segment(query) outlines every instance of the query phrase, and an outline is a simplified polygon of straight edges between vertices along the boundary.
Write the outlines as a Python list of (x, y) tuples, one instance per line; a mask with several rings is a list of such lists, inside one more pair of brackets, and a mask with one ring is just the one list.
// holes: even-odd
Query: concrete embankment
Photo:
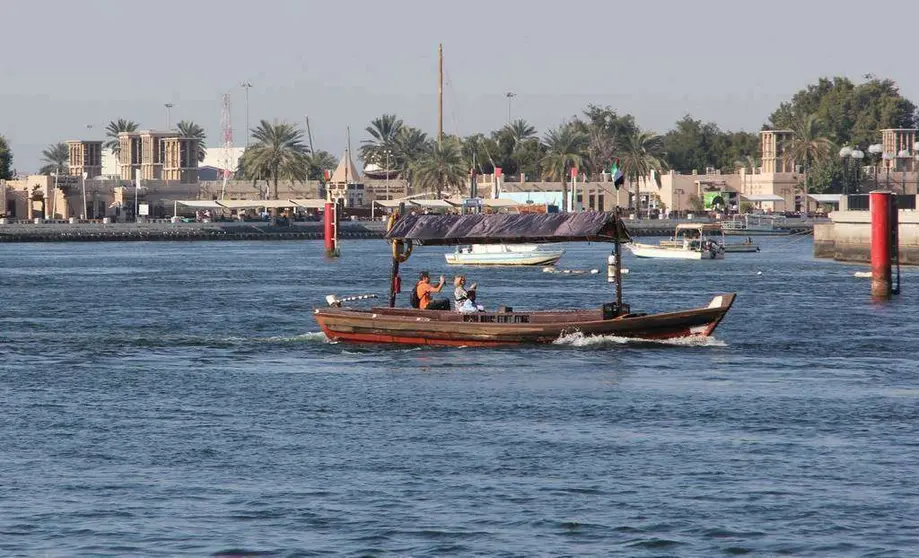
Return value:
[[(816, 225), (814, 231), (814, 257), (827, 258), (839, 261), (856, 262), (870, 262), (871, 234), (871, 216), (869, 211), (837, 211), (830, 214), (831, 222)], [(907, 265), (919, 265), (919, 212), (902, 210), (898, 213), (899, 225), (899, 241), (900, 263)]]
[[(201, 240), (306, 240), (323, 238), (323, 224), (319, 222), (296, 222), (288, 226), (272, 226), (262, 222), (171, 223), (167, 222), (129, 223), (62, 223), (17, 223), (0, 225), (0, 242), (125, 241), (178, 241)], [(343, 221), (340, 227), (340, 238), (382, 238), (385, 231), (385, 223), (381, 221)], [(633, 236), (671, 236), (678, 221), (660, 220), (627, 221), (626, 225)], [(793, 230), (810, 230), (811, 224), (794, 225)]]

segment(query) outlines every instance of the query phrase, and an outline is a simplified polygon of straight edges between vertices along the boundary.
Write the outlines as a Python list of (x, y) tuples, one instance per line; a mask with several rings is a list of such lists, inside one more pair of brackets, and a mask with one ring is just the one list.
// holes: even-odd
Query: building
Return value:
[(118, 175), (121, 180), (131, 181), (137, 179), (174, 181), (191, 184), (198, 181), (197, 139), (181, 137), (177, 132), (148, 131), (119, 132)]
[(102, 175), (102, 157), (103, 141), (71, 140), (66, 142), (69, 151), (68, 168), (68, 174), (74, 176), (83, 176), (85, 172), (87, 178), (93, 178)]

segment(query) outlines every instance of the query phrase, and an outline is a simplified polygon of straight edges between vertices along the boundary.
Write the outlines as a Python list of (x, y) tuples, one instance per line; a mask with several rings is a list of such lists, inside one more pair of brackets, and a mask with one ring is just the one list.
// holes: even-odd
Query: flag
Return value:
[(620, 167), (620, 159), (616, 158), (611, 167), (610, 171), (614, 185), (617, 189), (624, 184), (624, 176)]
[(324, 169), (324, 177), (327, 181), (331, 180), (331, 176), (332, 174), (330, 170), (326, 169), (325, 171)]
[(571, 178), (574, 179), (578, 176), (578, 169), (577, 167), (573, 167), (570, 171)]
[(496, 177), (498, 177), (502, 176), (502, 168), (500, 167), (495, 167), (494, 169), (494, 173)]
[(659, 171), (655, 169), (652, 169), (651, 173), (653, 181), (654, 181), (656, 185), (659, 189), (662, 188), (662, 184), (661, 175)]

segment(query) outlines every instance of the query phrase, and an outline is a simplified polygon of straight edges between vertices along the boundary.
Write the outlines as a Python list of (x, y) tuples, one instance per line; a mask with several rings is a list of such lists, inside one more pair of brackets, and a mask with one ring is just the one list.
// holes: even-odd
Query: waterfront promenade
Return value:
[[(16, 223), (0, 225), (0, 242), (132, 241), (235, 240), (295, 240), (323, 238), (323, 223), (314, 221), (293, 223), (281, 226), (272, 226), (266, 222), (249, 222), (173, 223), (165, 221), (142, 223), (32, 223)], [(632, 236), (670, 236), (676, 224), (690, 221), (680, 220), (625, 220)], [(382, 238), (385, 231), (385, 223), (381, 221), (342, 221), (339, 234), (341, 239), (358, 238)], [(793, 231), (809, 231), (814, 227), (810, 222), (791, 225)], [(709, 222), (698, 220), (694, 222)]]

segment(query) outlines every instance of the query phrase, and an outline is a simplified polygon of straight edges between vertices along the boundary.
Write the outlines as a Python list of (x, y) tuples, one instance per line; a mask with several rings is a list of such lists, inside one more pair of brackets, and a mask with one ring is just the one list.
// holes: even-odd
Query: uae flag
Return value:
[(624, 176), (621, 169), (620, 164), (620, 159), (616, 158), (611, 167), (610, 171), (614, 185), (617, 189), (624, 184)]

